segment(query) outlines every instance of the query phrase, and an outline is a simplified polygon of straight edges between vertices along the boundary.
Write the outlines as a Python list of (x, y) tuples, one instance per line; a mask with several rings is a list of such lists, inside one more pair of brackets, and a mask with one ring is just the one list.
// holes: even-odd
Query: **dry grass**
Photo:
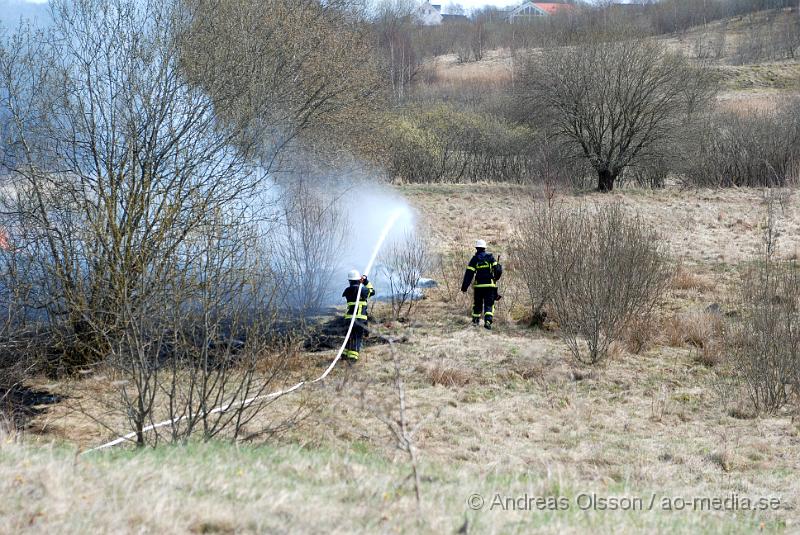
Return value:
[(446, 387), (462, 387), (468, 385), (473, 378), (469, 370), (459, 366), (445, 363), (444, 356), (436, 364), (425, 366), (421, 370), (428, 379), (432, 386), (440, 385)]
[(639, 354), (648, 349), (659, 339), (659, 326), (652, 316), (646, 317), (636, 317), (628, 324), (622, 334), (621, 342), (629, 353), (635, 354)]
[[(596, 194), (558, 197), (569, 206), (586, 202), (602, 204), (619, 202), (628, 210), (639, 214), (650, 224), (662, 230), (673, 257), (682, 259), (698, 276), (718, 264), (734, 265), (747, 260), (759, 249), (762, 237), (760, 226), (763, 220), (763, 191), (756, 189), (732, 189), (725, 190), (671, 190), (659, 191), (623, 190), (605, 195)], [(476, 234), (485, 238), (494, 252), (506, 254), (511, 236), (521, 215), (528, 212), (531, 200), (531, 190), (527, 187), (498, 184), (464, 185), (418, 185), (398, 187), (399, 191), (413, 203), (432, 232), (436, 242), (443, 250), (458, 251), (470, 250)], [(800, 249), (800, 212), (791, 205), (778, 224), (777, 230), (781, 235), (777, 253), (785, 257)], [(473, 208), (478, 205), (493, 216), (490, 220), (476, 221)]]
[(504, 50), (487, 51), (485, 58), (479, 62), (458, 63), (457, 56), (453, 54), (439, 56), (429, 61), (423, 68), (430, 73), (428, 78), (433, 78), (437, 86), (447, 86), (462, 87), (466, 84), (479, 84), (499, 86), (504, 86), (511, 82), (514, 68), (514, 60), (508, 51)]
[(684, 291), (691, 290), (701, 293), (705, 293), (714, 290), (716, 284), (714, 280), (707, 276), (697, 274), (691, 271), (682, 263), (680, 263), (671, 282), (671, 289)]
[[(71, 405), (60, 403), (34, 422), (39, 432), (28, 431), (23, 444), (5, 444), (0, 452), (0, 531), (119, 532), (457, 532), (467, 519), (469, 533), (586, 533), (793, 531), (800, 525), (800, 433), (787, 414), (753, 419), (744, 406), (735, 413), (713, 393), (717, 371), (697, 365), (714, 365), (723, 318), (705, 310), (711, 297), (723, 304), (734, 283), (730, 277), (760, 242), (760, 191), (631, 192), (591, 197), (594, 202), (620, 201), (671, 231), (667, 237), (674, 256), (686, 258), (682, 282), (676, 283), (661, 312), (667, 319), (649, 325), (632, 325), (623, 346), (603, 367), (574, 368), (565, 347), (553, 334), (500, 320), (492, 333), (469, 326), (469, 297), (454, 291), (449, 299), (442, 284), (421, 302), (413, 323), (391, 326), (375, 326), (407, 341), (399, 346), (412, 422), (437, 410), (442, 412), (415, 437), (422, 461), (423, 509), (418, 521), (412, 490), (402, 483), (408, 472), (384, 426), (364, 406), (363, 399), (391, 399), (393, 370), (386, 346), (371, 346), (357, 365), (335, 370), (325, 382), (269, 408), (272, 418), (292, 413), (304, 395), (314, 400), (318, 407), (309, 418), (263, 446), (190, 445), (189, 447), (75, 458), (73, 447), (97, 444), (109, 434), (74, 410), (84, 390), (55, 385), (72, 393)], [(420, 211), (420, 218), (435, 231), (439, 252), (471, 252), (471, 242), (479, 234), (504, 256), (519, 210), (525, 210), (525, 189), (492, 185), (399, 187)], [(471, 494), (562, 495), (571, 499), (584, 490), (604, 496), (780, 496), (785, 508), (772, 512), (469, 511), (464, 501)], [(799, 243), (800, 219), (791, 206), (781, 221), (782, 248)], [(87, 397), (80, 402), (91, 404), (110, 388), (113, 377), (82, 382)], [(297, 375), (320, 371), (314, 368), (332, 357), (332, 351), (315, 354), (308, 369), (298, 366)], [(473, 217), (477, 203), (493, 216), (489, 222)], [(446, 272), (460, 281), (463, 268), (455, 260)], [(37, 446), (54, 440), (71, 445), (66, 449)]]
[(679, 347), (692, 346), (698, 348), (712, 348), (719, 340), (722, 335), (724, 327), (723, 319), (718, 313), (694, 310), (678, 313), (665, 321), (664, 332), (668, 344), (673, 347)]
[(719, 340), (715, 339), (707, 343), (697, 349), (694, 354), (695, 361), (704, 366), (711, 368), (718, 366), (723, 363), (725, 355), (724, 352), (724, 344)]
[[(740, 516), (695, 512), (684, 514), (660, 511), (582, 511), (576, 506), (578, 494), (595, 493), (599, 496), (641, 496), (648, 501), (650, 488), (639, 487), (628, 478), (635, 473), (627, 470), (618, 458), (598, 450), (586, 452), (591, 460), (582, 479), (577, 473), (551, 472), (535, 461), (525, 468), (497, 466), (483, 473), (472, 468), (423, 463), (422, 472), (427, 475), (421, 511), (414, 513), (412, 493), (402, 484), (404, 466), (358, 450), (305, 450), (291, 447), (263, 448), (189, 445), (191, 446), (77, 460), (69, 450), (4, 446), (0, 452), (0, 510), (4, 532), (75, 533), (261, 533), (290, 531), (294, 533), (372, 533), (376, 532), (455, 533), (464, 528), (468, 533), (573, 533), (610, 529), (609, 518), (613, 518), (614, 533), (639, 533), (643, 530), (682, 532), (761, 530), (778, 531), (781, 523), (767, 514)], [(553, 513), (492, 507), (495, 493), (511, 499), (524, 496), (561, 496), (571, 504), (570, 509)], [(467, 497), (480, 492), (486, 500), (482, 511), (471, 511), (466, 505)], [(591, 479), (598, 471), (617, 472), (626, 483)], [(657, 489), (658, 496), (679, 496), (688, 489), (673, 485)], [(679, 464), (657, 460), (667, 473)], [(572, 431), (564, 430), (556, 435), (570, 443)], [(704, 460), (709, 470), (720, 472), (715, 460)]]

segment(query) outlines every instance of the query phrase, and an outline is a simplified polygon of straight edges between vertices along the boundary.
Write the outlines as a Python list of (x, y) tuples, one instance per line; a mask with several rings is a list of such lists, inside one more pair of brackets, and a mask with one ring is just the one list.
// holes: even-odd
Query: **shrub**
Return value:
[(445, 364), (443, 359), (433, 365), (424, 368), (425, 373), (432, 386), (441, 385), (445, 387), (461, 387), (469, 384), (473, 377), (469, 371), (461, 368)]
[(420, 281), (423, 276), (430, 268), (432, 264), (425, 236), (415, 232), (409, 231), (387, 245), (381, 257), (382, 264), (381, 269), (386, 282), (392, 313), (392, 319), (397, 320), (402, 318), (411, 319), (416, 301), (421, 297)]
[(744, 115), (730, 112), (720, 113), (711, 118), (707, 127), (707, 134), (700, 136), (693, 158), (689, 158), (684, 180), (689, 185), (703, 187), (759, 187), (788, 186), (797, 183), (800, 160), (800, 104), (790, 101), (771, 111), (753, 111)]
[(622, 336), (627, 325), (635, 319), (639, 321), (650, 314), (668, 284), (670, 272), (660, 236), (652, 230), (637, 216), (627, 216), (620, 204), (598, 206), (591, 210), (585, 207), (567, 208), (561, 205), (535, 206), (531, 216), (521, 226), (517, 238), (517, 253), (531, 297), (535, 316), (547, 302), (556, 315), (562, 336), (577, 360), (586, 363), (597, 363), (607, 356), (610, 344)]
[(534, 180), (560, 166), (563, 160), (556, 160), (553, 154), (555, 148), (536, 140), (533, 132), (528, 127), (516, 125), (491, 113), (479, 113), (458, 109), (452, 105), (439, 105), (429, 108), (424, 106), (407, 108), (400, 117), (390, 117), (387, 123), (386, 147), (389, 173), (410, 182), (497, 181), (523, 183)]
[(723, 322), (721, 316), (717, 313), (696, 310), (677, 314), (667, 321), (664, 329), (669, 345), (676, 347), (688, 345), (700, 348), (709, 348), (722, 336), (723, 328)]
[(800, 269), (796, 261), (780, 262), (769, 257), (761, 261), (744, 276), (741, 292), (742, 315), (733, 330), (733, 335), (728, 338), (728, 350), (735, 374), (744, 385), (756, 410), (769, 413), (778, 410), (789, 401), (792, 391), (796, 391), (800, 385)]
[(796, 260), (784, 261), (776, 259), (775, 254), (778, 233), (775, 229), (775, 214), (777, 203), (781, 198), (771, 192), (767, 196), (767, 221), (765, 227), (763, 252), (752, 267), (744, 274), (739, 296), (742, 312), (733, 330), (733, 335), (727, 337), (728, 351), (734, 377), (745, 387), (756, 411), (771, 413), (783, 407), (800, 387), (800, 268)]

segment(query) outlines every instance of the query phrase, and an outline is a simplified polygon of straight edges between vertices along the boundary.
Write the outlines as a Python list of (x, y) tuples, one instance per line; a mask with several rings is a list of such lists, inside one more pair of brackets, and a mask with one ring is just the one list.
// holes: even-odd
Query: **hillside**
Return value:
[[(405, 480), (410, 466), (378, 416), (394, 412), (393, 365), (388, 346), (369, 347), (365, 359), (352, 368), (342, 367), (321, 387), (284, 400), (269, 413), (287, 413), (304, 400), (313, 404), (300, 425), (266, 442), (239, 448), (197, 445), (155, 451), (98, 453), (76, 458), (72, 448), (97, 444), (109, 435), (79, 415), (76, 399), (48, 410), (23, 437), (27, 445), (3, 444), (0, 465), (5, 496), (3, 515), (13, 527), (31, 526), (40, 531), (62, 526), (79, 533), (89, 517), (93, 528), (127, 531), (260, 532), (291, 524), (293, 531), (312, 532), (335, 525), (334, 532), (421, 529), (427, 532), (455, 532), (467, 520), (471, 532), (578, 532), (589, 528), (629, 533), (651, 530), (731, 532), (752, 529), (782, 531), (797, 526), (798, 470), (800, 466), (800, 431), (790, 414), (755, 419), (720, 386), (709, 351), (721, 336), (714, 314), (704, 312), (711, 303), (718, 303), (725, 314), (735, 312), (731, 294), (742, 268), (759, 243), (764, 212), (761, 191), (620, 193), (608, 196), (564, 197), (566, 203), (619, 201), (665, 228), (672, 255), (684, 262), (653, 327), (653, 343), (637, 355), (625, 344), (616, 346), (612, 359), (599, 368), (576, 365), (555, 333), (527, 328), (519, 299), (522, 289), (510, 264), (496, 330), (491, 333), (469, 327), (467, 299), (454, 289), (461, 275), (461, 262), (444, 263), (430, 274), (441, 282), (407, 324), (381, 323), (379, 331), (406, 340), (399, 347), (412, 423), (427, 419), (416, 437), (422, 480), (422, 511), (417, 525), (413, 491)], [(436, 252), (465, 255), (474, 236), (486, 236), (495, 251), (504, 254), (516, 223), (528, 202), (528, 193), (518, 187), (480, 186), (407, 186), (398, 189), (415, 206), (430, 232)], [(782, 500), (777, 512), (578, 511), (573, 502), (584, 492), (603, 497), (683, 497), (773, 497)], [(574, 504), (569, 512), (471, 511), (465, 501), (476, 492), (486, 497), (563, 496)], [(795, 255), (800, 242), (800, 211), (794, 196), (780, 223), (782, 255)], [(305, 375), (317, 374), (333, 353), (301, 354)], [(477, 219), (471, 216), (477, 199), (489, 199), (490, 219)], [(89, 392), (105, 388), (99, 377), (84, 389), (84, 402), (92, 402)], [(64, 446), (40, 451), (31, 445), (58, 439)], [(42, 385), (77, 394), (69, 385)]]
[[(711, 23), (704, 27), (698, 27), (679, 34), (661, 36), (656, 38), (671, 49), (680, 52), (696, 62), (712, 67), (720, 81), (719, 101), (733, 109), (768, 108), (774, 105), (776, 96), (797, 94), (800, 90), (800, 60), (793, 57), (795, 52), (788, 52), (784, 49), (796, 41), (794, 36), (796, 21), (797, 14), (789, 11), (769, 11)], [(513, 83), (513, 69), (525, 57), (525, 51), (489, 50), (481, 61), (459, 63), (455, 54), (438, 56), (425, 64), (423, 79), (433, 79), (435, 85), (446, 87), (473, 83), (482, 84)]]
[[(123, 282), (108, 286), (101, 268), (91, 289), (99, 319), (116, 305), (119, 322), (88, 324), (78, 315), (65, 319), (61, 329), (3, 331), (3, 347), (37, 354), (30, 368), (6, 381), (24, 392), (19, 422), (0, 420), (0, 533), (683, 533), (796, 532), (800, 531), (800, 424), (796, 362), (790, 363), (793, 381), (770, 381), (791, 400), (773, 411), (756, 411), (728, 349), (748, 309), (742, 292), (757, 271), (767, 234), (780, 267), (800, 259), (800, 199), (797, 194), (797, 119), (776, 135), (786, 116), (750, 117), (760, 136), (719, 147), (744, 154), (745, 163), (792, 187), (703, 189), (675, 171), (651, 189), (622, 174), (612, 193), (590, 191), (606, 168), (567, 167), (576, 158), (548, 152), (548, 142), (517, 116), (510, 90), (522, 54), (493, 49), (476, 62), (460, 63), (453, 54), (430, 59), (410, 86), (407, 100), (370, 118), (358, 137), (393, 155), (429, 166), (413, 176), (387, 169), (354, 179), (303, 173), (305, 162), (274, 189), (286, 187), (273, 226), (261, 227), (261, 182), (224, 190), (240, 173), (202, 175), (241, 151), (205, 137), (226, 134), (213, 119), (216, 101), (187, 125), (198, 137), (167, 143), (153, 161), (187, 155), (208, 144), (221, 150), (169, 168), (180, 177), (149, 187), (123, 157), (114, 195), (95, 195), (93, 173), (56, 209), (77, 235), (83, 231), (81, 214), (120, 210), (89, 229), (98, 233), (66, 239), (80, 260), (83, 247), (108, 237), (103, 228), (137, 209), (130, 227), (111, 234), (129, 249), (87, 259), (112, 265), (117, 256), (132, 260), (113, 273)], [(591, 210), (616, 206), (659, 233), (645, 245), (664, 246), (664, 274), (652, 315), (630, 314), (604, 361), (581, 365), (569, 349), (566, 316), (553, 311), (536, 326), (527, 281), (545, 270), (525, 270), (514, 251), (527, 217), (540, 205)], [(316, 381), (336, 357), (342, 329), (324, 303), (308, 309), (262, 298), (264, 293), (316, 281), (344, 255), (344, 233), (367, 243), (398, 210), (406, 210), (407, 271), (437, 282), (394, 319), (389, 289), (376, 283), (379, 300), (370, 302), (370, 335), (357, 363), (340, 362), (324, 380)], [(721, 82), (717, 111), (784, 110), (777, 103), (800, 92), (800, 60), (773, 53), (768, 37), (798, 15), (787, 10), (731, 19), (658, 39), (714, 70)], [(294, 95), (296, 72), (279, 59), (254, 72), (282, 71), (274, 93), (301, 107), (300, 119), (322, 115), (311, 142), (361, 128), (360, 117), (383, 103), (376, 101), (352, 110), (334, 98), (354, 89), (337, 86), (316, 102), (316, 91)], [(492, 330), (470, 324), (471, 294), (459, 291), (464, 271), (479, 237), (505, 266)], [(28, 219), (33, 243), (53, 233), (41, 191), (60, 201), (57, 178), (30, 165), (31, 194), (16, 205), (42, 217)], [(138, 220), (149, 220), (153, 195), (168, 215), (154, 221), (150, 235), (180, 235), (179, 220), (204, 223), (184, 230), (192, 240), (151, 248), (152, 262), (140, 261)], [(243, 400), (259, 389), (263, 410), (222, 430), (196, 416), (231, 399)], [(782, 307), (790, 333), (800, 320), (800, 270), (773, 293), (755, 293), (750, 305)], [(179, 415), (139, 450), (129, 443), (92, 451), (133, 427), (139, 410), (146, 425)], [(233, 120), (271, 102), (242, 60), (243, 102)], [(310, 1), (308, 19), (298, 19), (285, 52), (301, 52), (320, 5)], [(168, 95), (153, 137), (196, 113), (187, 97), (171, 116)], [(325, 30), (334, 57), (358, 55), (344, 35), (351, 19)], [(678, 134), (692, 141), (730, 137), (750, 123), (728, 122), (690, 137), (681, 121)], [(551, 282), (587, 258), (606, 260), (615, 255), (586, 255), (577, 233), (560, 241), (576, 252)], [(446, 174), (445, 157), (481, 155), (484, 145), (493, 147), (485, 168), (452, 158), (462, 174)], [(337, 69), (314, 70), (324, 60), (314, 48), (306, 83), (337, 79)], [(689, 157), (690, 148), (670, 154), (697, 169), (715, 149)], [(228, 22), (237, 29), (263, 6), (255, 2)], [(254, 64), (267, 56), (247, 38), (239, 44)], [(226, 34), (211, 26), (203, 36), (219, 38), (217, 53), (228, 57)], [(189, 182), (183, 205), (168, 209), (182, 180)], [(421, 274), (407, 257), (422, 251), (429, 261)], [(221, 188), (218, 203), (197, 202), (198, 195)], [(260, 253), (281, 254), (297, 245), (298, 255), (264, 261)], [(255, 320), (252, 303), (281, 317)], [(315, 146), (280, 158), (327, 154)], [(137, 406), (136, 394), (146, 389), (153, 408)], [(143, 311), (177, 320), (150, 325)], [(270, 27), (265, 51), (284, 39)], [(31, 140), (47, 148), (61, 146), (42, 134)], [(136, 92), (128, 103), (134, 111), (149, 95)], [(633, 252), (630, 271), (640, 275), (642, 257)], [(172, 270), (188, 256), (201, 259), (190, 268)], [(248, 121), (233, 139), (261, 130)], [(644, 161), (658, 172), (671, 164), (664, 159)], [(523, 170), (503, 178), (491, 174), (516, 165)], [(280, 236), (262, 247), (262, 228)], [(586, 278), (601, 288), (614, 274)], [(325, 116), (340, 104), (353, 114)], [(634, 277), (617, 277), (624, 294)], [(36, 282), (48, 278), (30, 261)], [(115, 149), (117, 130), (102, 140)], [(610, 243), (620, 234), (615, 226), (603, 239)], [(76, 260), (78, 279), (90, 270)], [(340, 78), (358, 78), (361, 65)], [(112, 98), (112, 117), (123, 107)], [(686, 85), (674, 75), (678, 94)], [(293, 8), (279, 14), (294, 20)]]

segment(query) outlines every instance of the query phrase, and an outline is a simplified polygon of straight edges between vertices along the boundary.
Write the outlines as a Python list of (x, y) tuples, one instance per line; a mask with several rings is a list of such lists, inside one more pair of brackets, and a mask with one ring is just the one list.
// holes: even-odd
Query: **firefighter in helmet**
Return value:
[(494, 315), (494, 304), (497, 297), (497, 282), (502, 275), (502, 266), (497, 262), (492, 254), (486, 251), (487, 243), (480, 238), (475, 244), (476, 252), (466, 268), (462, 284), (461, 291), (466, 292), (474, 279), (474, 300), (472, 310), (472, 324), (478, 327), (482, 313), (484, 317), (484, 325), (486, 329), (491, 329)]
[[(371, 282), (369, 282), (366, 275), (362, 275), (356, 270), (351, 270), (348, 274), (349, 285), (344, 291), (342, 295), (347, 301), (347, 310), (344, 317), (349, 323), (355, 315), (355, 320), (351, 334), (342, 357), (351, 362), (358, 361), (363, 340), (368, 334), (368, 299), (376, 294)], [(359, 287), (361, 289), (359, 297)]]

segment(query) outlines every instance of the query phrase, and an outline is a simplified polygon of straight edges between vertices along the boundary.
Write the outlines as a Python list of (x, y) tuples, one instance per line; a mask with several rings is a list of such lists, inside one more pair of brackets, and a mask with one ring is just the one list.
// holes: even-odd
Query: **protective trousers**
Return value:
[(480, 319), (482, 313), (483, 313), (485, 323), (491, 324), (493, 320), (493, 310), (497, 289), (493, 287), (488, 287), (484, 288), (474, 288), (474, 299), (472, 311), (472, 321), (477, 323)]
[(366, 336), (368, 331), (367, 322), (362, 320), (356, 320), (353, 326), (353, 329), (350, 337), (346, 345), (343, 357), (352, 360), (358, 360), (360, 352), (362, 347), (363, 341)]

